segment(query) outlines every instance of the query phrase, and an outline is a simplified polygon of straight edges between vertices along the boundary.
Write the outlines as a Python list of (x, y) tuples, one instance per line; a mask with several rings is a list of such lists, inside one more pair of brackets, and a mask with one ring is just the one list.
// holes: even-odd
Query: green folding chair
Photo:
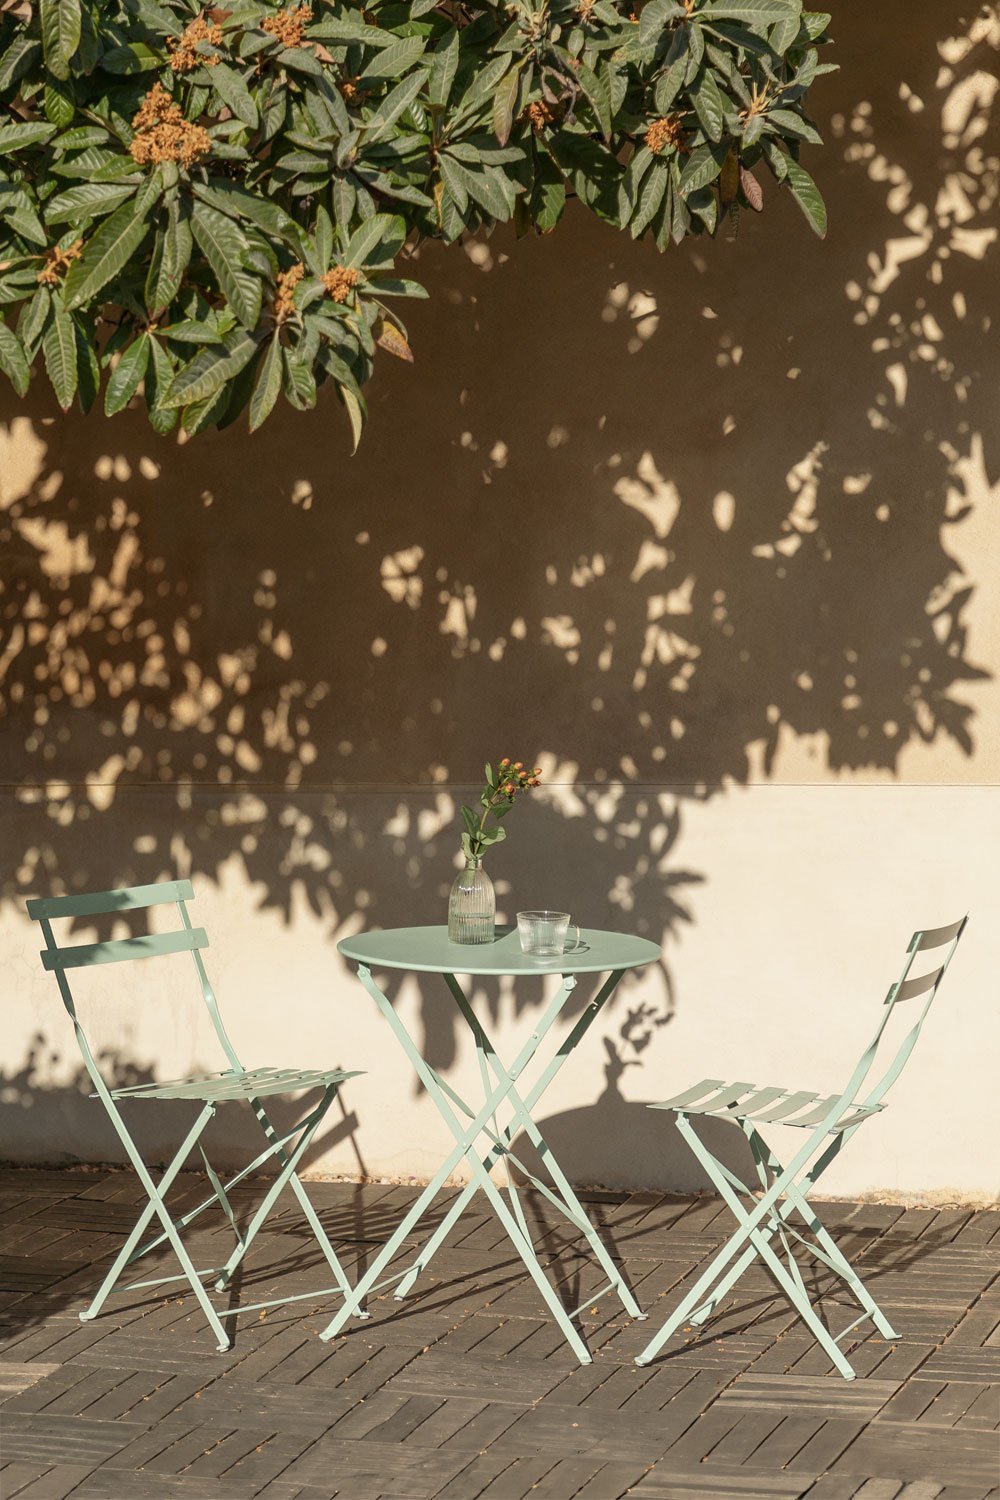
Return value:
[[(880, 1025), (842, 1092), (821, 1098), (814, 1093), (708, 1079), (651, 1108), (676, 1110), (676, 1125), (738, 1221), (738, 1228), (635, 1361), (646, 1366), (681, 1325), (703, 1325), (758, 1256), (846, 1380), (856, 1375), (838, 1344), (869, 1317), (883, 1338), (900, 1338), (822, 1224), (807, 1196), (863, 1122), (885, 1108), (885, 1098), (907, 1061), (967, 922), (965, 918), (949, 926), (913, 934), (902, 974), (887, 994)], [(863, 1313), (834, 1337), (812, 1305), (790, 1243), (798, 1242), (847, 1285)], [(696, 1115), (734, 1121), (747, 1137), (760, 1188), (750, 1189), (712, 1154), (690, 1121)], [(924, 995), (916, 1021), (905, 1033), (887, 1068), (864, 1093), (879, 1054), (892, 1053), (886, 1033), (897, 1005)], [(806, 1139), (785, 1168), (758, 1133), (759, 1125), (778, 1124), (808, 1131)], [(908, 977), (918, 952), (947, 948), (939, 966), (918, 977)], [(789, 1222), (797, 1214), (810, 1239)], [(742, 1206), (740, 1194), (754, 1199), (749, 1210)], [(782, 1261), (773, 1245), (777, 1238), (785, 1255)]]
[[(213, 1278), (216, 1292), (225, 1290), (286, 1184), (294, 1193), (343, 1294), (350, 1292), (348, 1279), (299, 1178), (297, 1168), (343, 1081), (359, 1075), (341, 1070), (244, 1069), (225, 1030), (200, 951), (209, 945), (205, 930), (193, 927), (185, 904), (195, 895), (189, 881), (181, 880), (112, 891), (28, 901), (28, 916), (39, 922), (47, 947), (40, 953), (44, 967), (54, 973), (90, 1077), (120, 1139), (150, 1199), (81, 1320), (93, 1320), (127, 1268), (166, 1242), (173, 1248), (184, 1274), (131, 1282), (118, 1290), (132, 1291), (187, 1279), (217, 1339), (220, 1352), (232, 1346), (221, 1319), (297, 1300), (315, 1300), (324, 1290), (218, 1310), (206, 1293), (202, 1278)], [(102, 1076), (77, 1013), (67, 974), (69, 969), (191, 952), (203, 998), (229, 1067), (223, 1071), (171, 1081), (109, 1090)], [(154, 1182), (125, 1123), (119, 1104), (145, 1100), (183, 1100), (202, 1104), (197, 1117), (158, 1183)], [(199, 1139), (221, 1103), (248, 1102), (269, 1144), (250, 1164), (223, 1185), (208, 1159)], [(97, 916), (153, 907), (176, 902), (182, 925), (180, 930), (84, 945), (61, 947), (53, 936), (52, 920)], [(200, 1271), (194, 1267), (179, 1232), (217, 1201), (235, 1234), (236, 1246), (224, 1265)], [(196, 1144), (213, 1192), (175, 1221), (166, 1205), (166, 1194)], [(279, 1169), (245, 1228), (238, 1224), (227, 1192), (275, 1156)], [(291, 1129), (278, 1133), (261, 1102), (267, 1096), (321, 1088), (320, 1102)], [(163, 1231), (139, 1244), (155, 1215)]]

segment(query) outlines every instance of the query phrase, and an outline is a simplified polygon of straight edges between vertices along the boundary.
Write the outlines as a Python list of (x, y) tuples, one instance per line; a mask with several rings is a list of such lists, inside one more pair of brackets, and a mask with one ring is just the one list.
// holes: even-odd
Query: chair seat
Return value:
[[(813, 1092), (758, 1086), (747, 1082), (727, 1083), (717, 1079), (707, 1079), (671, 1098), (648, 1107), (731, 1119), (735, 1121), (749, 1119), (756, 1123), (772, 1123), (814, 1129), (823, 1122), (840, 1095), (820, 1096)], [(849, 1106), (842, 1116), (831, 1123), (830, 1134), (842, 1132), (884, 1108), (884, 1103), (869, 1106)]]
[(217, 1073), (198, 1075), (174, 1081), (152, 1083), (111, 1090), (112, 1099), (187, 1099), (209, 1102), (224, 1102), (330, 1086), (360, 1074), (337, 1069), (325, 1071), (263, 1068), (244, 1071), (232, 1069)]

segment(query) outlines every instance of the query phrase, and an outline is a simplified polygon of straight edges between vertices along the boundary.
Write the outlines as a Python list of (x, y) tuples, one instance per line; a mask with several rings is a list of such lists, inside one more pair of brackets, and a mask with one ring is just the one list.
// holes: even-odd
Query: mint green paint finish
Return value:
[[(350, 1290), (348, 1279), (297, 1174), (298, 1165), (344, 1080), (357, 1075), (340, 1070), (244, 1069), (226, 1032), (200, 951), (209, 945), (203, 929), (193, 927), (185, 903), (194, 897), (189, 881), (177, 881), (107, 892), (31, 900), (28, 914), (39, 922), (46, 945), (41, 954), (44, 967), (54, 974), (90, 1077), (149, 1200), (81, 1320), (94, 1319), (128, 1267), (166, 1242), (173, 1248), (184, 1273), (179, 1277), (158, 1277), (121, 1287), (124, 1292), (186, 1279), (223, 1351), (231, 1345), (222, 1321), (252, 1307), (216, 1309), (202, 1282), (213, 1278), (216, 1291), (223, 1291), (286, 1185), (294, 1193), (336, 1281), (335, 1290), (346, 1295)], [(219, 1072), (174, 1081), (109, 1090), (99, 1070), (66, 976), (69, 969), (191, 952), (202, 998), (229, 1067)], [(169, 1166), (156, 1183), (143, 1162), (118, 1105), (145, 1099), (187, 1100), (202, 1106)], [(205, 1155), (200, 1138), (221, 1103), (248, 1102), (268, 1143), (250, 1164), (223, 1185)], [(60, 946), (53, 933), (53, 920), (102, 915), (175, 903), (181, 922), (180, 930), (88, 945)], [(237, 1242), (225, 1265), (198, 1271), (189, 1256), (179, 1232), (214, 1203), (223, 1210)], [(172, 1183), (196, 1145), (202, 1155), (212, 1193), (175, 1221), (164, 1200)], [(279, 1169), (245, 1231), (237, 1225), (227, 1191), (274, 1157)], [(289, 1130), (279, 1135), (260, 1101), (263, 1097), (309, 1089), (322, 1091), (318, 1104)], [(140, 1243), (155, 1217), (162, 1232)], [(251, 1306), (276, 1306), (300, 1296)]]
[[(652, 1107), (676, 1110), (676, 1126), (734, 1214), (738, 1229), (714, 1258), (635, 1361), (646, 1366), (681, 1325), (704, 1323), (759, 1256), (845, 1380), (856, 1375), (839, 1344), (861, 1323), (869, 1319), (882, 1337), (895, 1340), (899, 1336), (820, 1221), (807, 1196), (859, 1126), (886, 1107), (886, 1096), (907, 1062), (967, 922), (965, 918), (946, 927), (918, 931), (911, 938), (902, 974), (888, 992), (878, 1028), (843, 1090), (821, 1097), (814, 1093), (708, 1079)], [(842, 1280), (863, 1312), (836, 1336), (832, 1335), (813, 1307), (793, 1252), (793, 1243), (802, 1245)], [(751, 1190), (711, 1153), (689, 1119), (695, 1114), (731, 1121), (742, 1131), (750, 1147), (759, 1184)], [(785, 1168), (758, 1132), (759, 1125), (777, 1124), (810, 1132)], [(896, 1007), (924, 996), (915, 1018), (894, 1050), (888, 1043), (888, 1029)], [(942, 963), (926, 973), (909, 978), (917, 953), (946, 947)], [(789, 1221), (794, 1214), (805, 1228), (805, 1235)], [(751, 1207), (745, 1208), (740, 1197), (751, 1197)]]
[(409, 971), (476, 976), (504, 976), (601, 973), (636, 968), (659, 960), (660, 946), (644, 939), (613, 932), (581, 929), (580, 946), (554, 958), (541, 959), (522, 953), (517, 931), (501, 929), (492, 944), (470, 945), (450, 943), (444, 926), (423, 926), (367, 933), (341, 940), (337, 949), (346, 957), (373, 968), (405, 969)]
[[(362, 934), (339, 943), (340, 952), (357, 961), (359, 978), (400, 1043), (454, 1139), (455, 1145), (320, 1337), (331, 1340), (353, 1316), (365, 1317), (364, 1299), (383, 1286), (395, 1284), (397, 1300), (406, 1296), (477, 1193), (482, 1192), (490, 1203), (562, 1333), (582, 1364), (592, 1359), (574, 1321), (581, 1309), (568, 1313), (539, 1263), (511, 1166), (533, 1185), (585, 1239), (609, 1281), (584, 1306), (607, 1290), (614, 1291), (631, 1317), (644, 1317), (631, 1290), (532, 1118), (531, 1112), (616, 989), (626, 971), (660, 959), (657, 944), (620, 934), (585, 930), (575, 951), (552, 960), (534, 960), (522, 954), (516, 932), (503, 934), (491, 945), (450, 944), (443, 926)], [(468, 1102), (429, 1063), (370, 970), (377, 967), (439, 973), (473, 1036), (479, 1067), (483, 1103)], [(561, 982), (510, 1066), (503, 1063), (455, 974), (506, 976), (557, 974)], [(472, 1176), (408, 1267), (382, 1279), (395, 1255), (430, 1209), (439, 1191), (463, 1160)], [(608, 977), (529, 1086), (520, 1084), (577, 985), (577, 973), (608, 973)], [(552, 1185), (541, 1181), (521, 1164), (511, 1148), (518, 1131), (524, 1131), (546, 1165)], [(508, 1171), (505, 1190), (492, 1181), (490, 1170), (502, 1161)], [(502, 1110), (510, 1117), (505, 1125), (498, 1123)]]

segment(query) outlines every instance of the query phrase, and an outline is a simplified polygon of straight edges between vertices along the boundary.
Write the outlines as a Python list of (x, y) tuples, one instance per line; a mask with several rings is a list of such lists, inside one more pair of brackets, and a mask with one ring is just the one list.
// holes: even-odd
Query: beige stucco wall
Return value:
[[(22, 908), (25, 895), (192, 874), (219, 993), (246, 1061), (333, 1063), (366, 1070), (309, 1163), (311, 1171), (428, 1176), (447, 1138), (383, 1024), (334, 951), (337, 937), (365, 926), (441, 920), (456, 860), (455, 812), (487, 755), (517, 754), (544, 766), (546, 790), (511, 815), (508, 844), (490, 859), (504, 909), (563, 902), (587, 925), (629, 928), (664, 941), (664, 964), (625, 987), (537, 1112), (580, 1181), (685, 1187), (701, 1181), (666, 1118), (641, 1106), (705, 1075), (833, 1088), (866, 1042), (911, 930), (973, 912), (968, 934), (891, 1110), (859, 1135), (826, 1183), (832, 1191), (995, 1195), (1000, 766), (1000, 626), (997, 23), (954, 3), (894, 3), (837, 17), (841, 72), (816, 88), (816, 113), (830, 144), (811, 161), (830, 203), (831, 235), (818, 244), (784, 194), (728, 238), (658, 255), (575, 212), (552, 238), (422, 250), (416, 270), (432, 296), (408, 315), (416, 369), (382, 361), (363, 450), (351, 460), (340, 407), (280, 415), (252, 440), (237, 429), (182, 445), (152, 435), (142, 416), (59, 416), (40, 390), (26, 407), (0, 393), (3, 602), (2, 690), (0, 1153), (25, 1160), (115, 1155), (99, 1111), (85, 1100), (68, 1024)], [(96, 1035), (116, 1076), (154, 1077), (215, 1065), (184, 960), (88, 973)], [(474, 1087), (475, 1069), (445, 993), (407, 981), (397, 995), (437, 1066)], [(541, 991), (479, 993), (508, 1051), (536, 1012)], [(152, 1153), (166, 1153), (179, 1117), (152, 1109), (139, 1126)], [(234, 1150), (244, 1122), (221, 1124), (217, 1152)]]

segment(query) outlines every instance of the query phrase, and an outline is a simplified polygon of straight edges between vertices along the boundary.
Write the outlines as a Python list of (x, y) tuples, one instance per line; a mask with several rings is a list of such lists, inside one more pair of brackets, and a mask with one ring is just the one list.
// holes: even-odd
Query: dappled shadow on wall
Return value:
[[(841, 73), (822, 88), (830, 142), (820, 167), (834, 228), (826, 245), (813, 244), (785, 196), (728, 241), (657, 255), (576, 213), (553, 239), (516, 243), (504, 232), (463, 252), (424, 247), (416, 269), (433, 295), (410, 319), (417, 370), (381, 369), (362, 453), (350, 461), (339, 407), (277, 417), (254, 439), (233, 431), (182, 445), (156, 437), (135, 412), (108, 422), (4, 406), (3, 523), (3, 777), (30, 806), (4, 862), (6, 897), (244, 868), (263, 904), (290, 916), (299, 899), (331, 926), (439, 921), (454, 867), (456, 807), (487, 753), (536, 756), (551, 787), (493, 862), (509, 893), (537, 890), (539, 858), (557, 872), (562, 899), (588, 922), (669, 939), (690, 918), (698, 874), (685, 868), (680, 846), (684, 803), (772, 771), (795, 742), (823, 769), (894, 770), (912, 742), (951, 741), (969, 754), (975, 732), (963, 685), (986, 674), (967, 654), (965, 613), (972, 586), (948, 550), (975, 496), (996, 472), (997, 342), (986, 338), (997, 279), (996, 29), (946, 2), (915, 23), (901, 5), (842, 18)], [(427, 1013), (428, 1055), (441, 1066), (455, 1054), (454, 1014)]]

